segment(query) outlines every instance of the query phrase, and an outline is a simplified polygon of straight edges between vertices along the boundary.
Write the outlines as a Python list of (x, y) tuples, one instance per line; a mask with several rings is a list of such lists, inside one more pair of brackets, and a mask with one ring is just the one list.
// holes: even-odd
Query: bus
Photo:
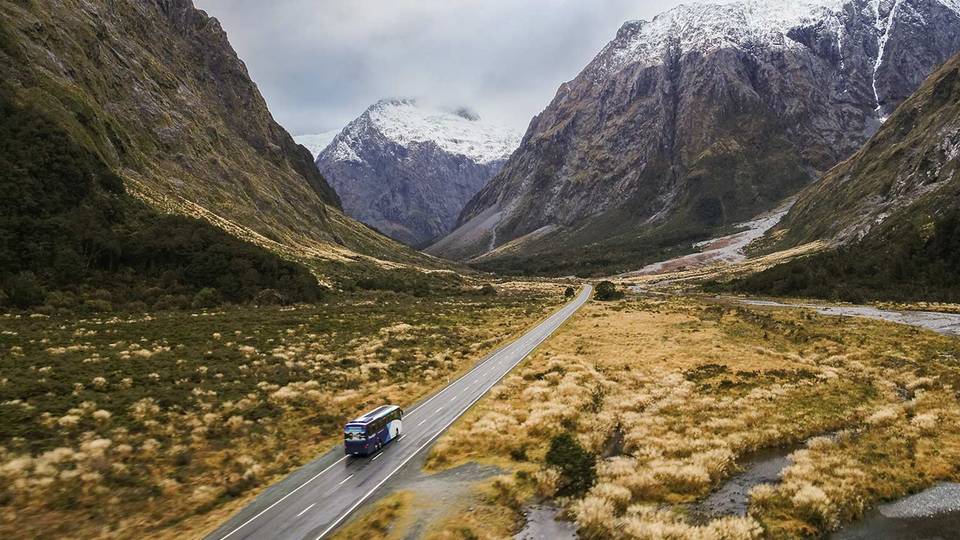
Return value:
[(383, 445), (401, 436), (403, 411), (397, 405), (384, 405), (373, 410), (358, 418), (347, 423), (344, 429), (345, 453), (349, 455), (369, 455), (381, 449)]

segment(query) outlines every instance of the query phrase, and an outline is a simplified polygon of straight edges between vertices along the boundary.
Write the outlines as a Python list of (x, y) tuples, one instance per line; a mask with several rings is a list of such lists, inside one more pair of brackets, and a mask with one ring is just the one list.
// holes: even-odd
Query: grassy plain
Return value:
[(452, 294), (417, 297), (389, 292), (361, 292), (331, 296), (329, 303), (288, 307), (230, 307), (213, 311), (88, 315), (7, 315), (0, 318), (0, 531), (3, 538), (70, 537), (170, 537), (202, 534), (268, 483), (335, 444), (345, 419), (386, 400), (407, 405), (438, 387), (504, 340), (528, 327), (563, 299), (561, 286), (501, 282), (496, 295)]
[[(654, 299), (633, 297), (616, 303), (590, 303), (434, 445), (426, 465), (436, 471), (471, 461), (498, 465), (507, 473), (487, 485), (470, 510), (436, 526), (438, 538), (504, 538), (520, 526), (522, 505), (534, 498), (548, 498), (564, 507), (584, 538), (682, 538), (715, 539), (816, 537), (857, 518), (872, 504), (927, 487), (940, 480), (960, 480), (960, 341), (909, 327), (868, 320), (825, 317), (803, 310), (770, 311), (684, 297)], [(689, 504), (702, 499), (738, 470), (737, 460), (757, 450), (802, 443), (779, 483), (754, 487), (747, 516), (698, 521), (689, 514)], [(577, 452), (552, 449), (566, 433), (595, 462), (595, 473), (586, 473), (589, 489), (577, 491), (578, 469), (564, 469), (564, 461)], [(471, 519), (480, 512), (501, 517), (492, 521)]]

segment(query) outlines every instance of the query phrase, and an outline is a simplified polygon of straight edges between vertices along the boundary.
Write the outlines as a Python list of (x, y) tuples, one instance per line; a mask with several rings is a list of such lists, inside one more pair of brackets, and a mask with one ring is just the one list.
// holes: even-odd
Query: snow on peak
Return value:
[(662, 62), (664, 52), (669, 49), (677, 49), (681, 52), (698, 50), (703, 52), (755, 42), (778, 44), (784, 47), (792, 46), (785, 34), (793, 28), (832, 19), (835, 25), (844, 0), (743, 0), (725, 4), (682, 4), (647, 21), (631, 21), (623, 25), (614, 41), (607, 46), (598, 58), (602, 60), (598, 68), (601, 75), (612, 73), (634, 64), (651, 65)]
[(960, 0), (940, 0), (940, 3), (944, 5), (960, 15)]
[(372, 126), (385, 136), (400, 145), (406, 145), (417, 142), (433, 142), (446, 152), (462, 155), (480, 164), (506, 159), (519, 145), (521, 134), (515, 130), (482, 121), (476, 113), (465, 107), (449, 110), (424, 106), (411, 99), (382, 100), (365, 112)]

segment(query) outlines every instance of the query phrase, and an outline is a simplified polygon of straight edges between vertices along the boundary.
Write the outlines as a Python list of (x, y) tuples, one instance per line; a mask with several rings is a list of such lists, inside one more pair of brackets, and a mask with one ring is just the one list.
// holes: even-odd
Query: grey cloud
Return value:
[(293, 133), (314, 133), (340, 127), (382, 97), (411, 96), (448, 106), (467, 105), (486, 118), (522, 129), (550, 100), (561, 82), (571, 79), (613, 36), (624, 20), (650, 17), (679, 3), (673, 0), (363, 0), (195, 0), (195, 4), (220, 20), (268, 102), (277, 120)]

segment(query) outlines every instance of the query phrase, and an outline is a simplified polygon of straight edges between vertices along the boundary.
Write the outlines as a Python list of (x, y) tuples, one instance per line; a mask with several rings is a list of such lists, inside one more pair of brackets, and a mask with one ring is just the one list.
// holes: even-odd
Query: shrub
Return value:
[(617, 300), (623, 297), (623, 292), (617, 290), (616, 286), (611, 281), (601, 281), (596, 287), (594, 295), (594, 298), (601, 301), (608, 301)]
[(554, 467), (559, 471), (561, 476), (558, 494), (566, 496), (579, 496), (589, 490), (596, 480), (596, 468), (594, 456), (585, 450), (576, 438), (569, 433), (565, 432), (552, 438), (545, 460), (548, 465)]
[(182, 309), (189, 307), (190, 303), (190, 299), (184, 295), (164, 295), (157, 299), (157, 300), (154, 304), (153, 309), (161, 311), (165, 310)]
[(254, 303), (259, 306), (266, 306), (285, 305), (287, 302), (286, 298), (278, 291), (274, 289), (264, 289), (257, 293), (254, 299)]
[(495, 296), (497, 293), (497, 289), (490, 284), (484, 284), (479, 290), (479, 294), (483, 296)]
[(88, 299), (83, 304), (83, 310), (89, 312), (98, 313), (109, 312), (113, 310), (113, 305), (109, 301), (97, 299)]
[(574, 288), (567, 286), (564, 292), (564, 296), (567, 298), (573, 298), (576, 294)]
[(45, 295), (35, 275), (31, 272), (22, 272), (12, 277), (8, 282), (6, 294), (8, 302), (15, 307), (25, 309), (42, 304), (45, 300)]
[(220, 294), (216, 289), (207, 287), (209, 288), (204, 288), (197, 292), (192, 301), (192, 307), (197, 308), (211, 308), (220, 304), (222, 300)]

